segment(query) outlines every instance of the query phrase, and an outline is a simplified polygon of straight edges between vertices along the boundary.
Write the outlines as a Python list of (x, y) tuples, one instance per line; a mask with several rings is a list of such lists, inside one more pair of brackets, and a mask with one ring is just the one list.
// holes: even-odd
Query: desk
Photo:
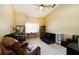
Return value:
[(26, 37), (27, 39), (32, 38), (34, 38), (38, 37), (38, 33), (26, 33)]

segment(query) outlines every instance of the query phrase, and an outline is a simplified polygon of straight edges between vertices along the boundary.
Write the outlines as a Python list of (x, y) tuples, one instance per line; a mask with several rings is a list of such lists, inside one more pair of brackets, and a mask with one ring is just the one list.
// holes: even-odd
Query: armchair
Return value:
[(0, 42), (1, 54), (4, 55), (40, 55), (40, 47), (37, 47), (31, 50), (28, 48), (28, 43), (24, 42), (25, 43), (20, 43), (16, 40), (14, 38), (8, 37), (4, 37), (1, 43)]

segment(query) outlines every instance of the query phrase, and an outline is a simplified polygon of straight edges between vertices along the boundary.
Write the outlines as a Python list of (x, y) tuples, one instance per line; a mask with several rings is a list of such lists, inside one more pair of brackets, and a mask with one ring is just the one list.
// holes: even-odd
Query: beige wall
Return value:
[(47, 25), (46, 30), (47, 32), (51, 32), (54, 33), (52, 32), (65, 34), (71, 35), (74, 34), (79, 34), (79, 5), (73, 5), (75, 4), (71, 5), (66, 5), (68, 4), (64, 5), (66, 4), (63, 5), (59, 5), (55, 10), (50, 13), (52, 14), (49, 14), (46, 18), (46, 27)]
[(21, 25), (25, 25), (26, 22), (39, 23), (40, 25), (44, 25), (44, 18), (40, 17), (41, 18), (38, 18), (27, 16), (27, 14), (25, 14), (17, 12), (16, 11), (13, 5), (0, 5), (0, 38), (4, 35), (10, 33), (11, 31), (11, 26), (14, 25), (12, 26)]
[[(12, 25), (12, 11), (11, 11), (11, 6), (10, 5), (0, 5), (0, 39), (3, 35), (10, 33), (11, 30), (11, 25)], [(1, 39), (0, 40), (1, 40)]]
[(20, 13), (16, 12), (16, 25), (25, 25), (26, 22), (37, 23), (41, 25), (44, 25), (44, 22), (42, 17), (38, 18), (28, 16), (22, 13)]

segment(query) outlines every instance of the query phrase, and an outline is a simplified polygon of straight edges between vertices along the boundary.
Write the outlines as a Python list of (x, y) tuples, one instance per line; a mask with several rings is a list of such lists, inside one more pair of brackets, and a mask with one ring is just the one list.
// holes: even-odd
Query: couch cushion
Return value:
[(51, 35), (50, 37), (50, 33), (45, 33), (45, 38), (50, 39)]

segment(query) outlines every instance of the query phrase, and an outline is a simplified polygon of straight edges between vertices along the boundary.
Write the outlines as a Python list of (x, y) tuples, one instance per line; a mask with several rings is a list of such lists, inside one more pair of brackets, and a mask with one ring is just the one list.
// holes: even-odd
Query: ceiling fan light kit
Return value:
[(36, 4), (36, 6), (38, 6), (40, 10), (44, 10), (44, 8), (53, 8), (57, 5), (55, 4)]
[(40, 6), (40, 10), (43, 10), (44, 9), (43, 6)]

